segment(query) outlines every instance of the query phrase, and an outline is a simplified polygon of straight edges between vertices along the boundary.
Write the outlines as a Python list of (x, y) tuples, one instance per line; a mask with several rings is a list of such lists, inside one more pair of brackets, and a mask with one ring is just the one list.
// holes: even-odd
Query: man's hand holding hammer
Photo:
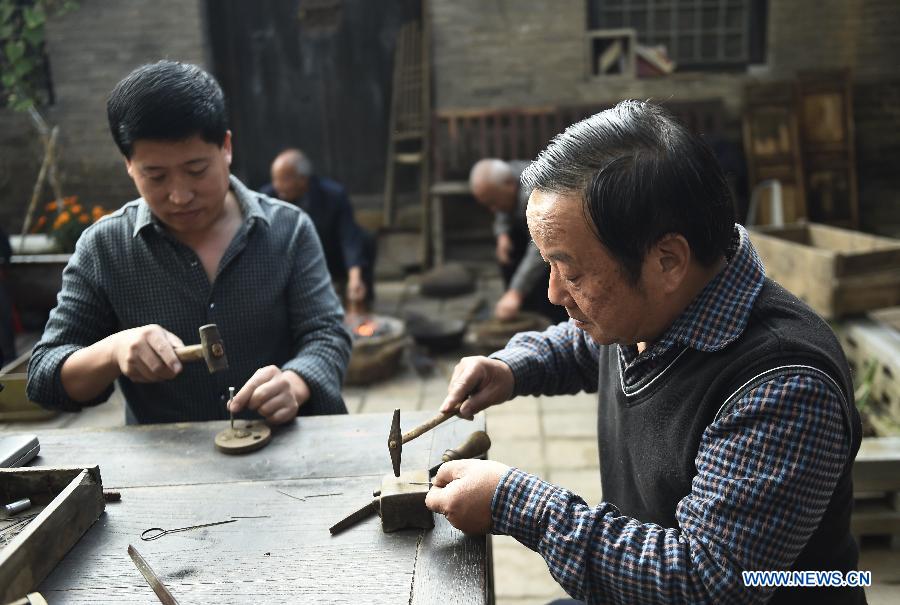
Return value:
[[(186, 349), (182, 340), (176, 335), (155, 324), (151, 324), (118, 332), (72, 354), (61, 367), (61, 379), (65, 390), (75, 401), (89, 401), (100, 395), (114, 380), (123, 375), (138, 383), (148, 383), (172, 380), (184, 369), (177, 351)], [(271, 424), (282, 424), (295, 418), (299, 407), (309, 399), (310, 391), (305, 381), (295, 372), (281, 370), (275, 366), (268, 366), (258, 370), (239, 391), (232, 402), (232, 411), (237, 412), (245, 408), (255, 410)]]
[[(497, 486), (510, 467), (495, 461), (477, 460), (448, 461), (441, 466), (426, 499), (426, 505), (430, 510), (444, 515), (453, 526), (467, 533), (488, 533), (492, 525), (490, 505)], [(457, 364), (448, 387), (448, 393), (440, 408), (441, 412), (448, 413), (459, 406), (458, 415), (468, 419), (487, 407), (507, 401), (513, 394), (514, 380), (512, 372), (504, 362), (484, 357), (465, 357)]]

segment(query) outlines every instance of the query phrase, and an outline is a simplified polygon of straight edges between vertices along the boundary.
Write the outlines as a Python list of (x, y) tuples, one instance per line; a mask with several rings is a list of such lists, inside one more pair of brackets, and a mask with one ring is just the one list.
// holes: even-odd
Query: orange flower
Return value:
[(69, 221), (71, 217), (68, 211), (64, 211), (59, 214), (54, 222), (53, 227), (54, 229), (58, 229), (64, 225)]
[(50, 211), (55, 211), (57, 207), (56, 201), (52, 201), (46, 204), (45, 205), (45, 210)]
[(38, 232), (46, 225), (47, 221), (47, 217), (43, 215), (38, 218), (38, 219), (32, 231), (34, 232)]
[(77, 196), (70, 196), (63, 199), (63, 204), (70, 207), (75, 205), (77, 202)]
[(73, 214), (79, 214), (83, 212), (83, 209), (81, 205), (76, 203), (72, 205), (70, 209)]
[(88, 224), (90, 221), (90, 217), (86, 214), (80, 214), (78, 218), (79, 222), (83, 224)]
[(98, 220), (100, 218), (106, 214), (106, 210), (102, 206), (96, 205), (91, 209), (91, 214), (94, 221)]

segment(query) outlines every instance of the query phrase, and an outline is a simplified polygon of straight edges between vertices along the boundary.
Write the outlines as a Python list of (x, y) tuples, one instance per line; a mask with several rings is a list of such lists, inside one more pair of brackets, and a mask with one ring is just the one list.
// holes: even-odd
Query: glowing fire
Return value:
[(365, 337), (369, 337), (373, 335), (376, 331), (377, 326), (375, 320), (368, 320), (358, 325), (354, 330), (357, 335)]

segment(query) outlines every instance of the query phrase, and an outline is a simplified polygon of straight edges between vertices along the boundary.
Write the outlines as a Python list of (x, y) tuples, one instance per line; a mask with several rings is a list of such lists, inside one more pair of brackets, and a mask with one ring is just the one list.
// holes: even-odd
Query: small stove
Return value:
[(398, 371), (402, 354), (409, 340), (404, 323), (401, 319), (381, 315), (367, 314), (365, 315), (349, 315), (345, 320), (345, 324), (350, 332), (353, 340), (352, 352), (345, 382), (349, 385), (366, 385), (393, 376)]

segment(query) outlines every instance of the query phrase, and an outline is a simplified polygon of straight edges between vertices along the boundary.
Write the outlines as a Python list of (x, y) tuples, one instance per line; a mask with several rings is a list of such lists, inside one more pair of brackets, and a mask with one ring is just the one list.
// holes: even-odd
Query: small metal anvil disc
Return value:
[(235, 429), (227, 428), (216, 435), (215, 440), (216, 448), (226, 454), (244, 454), (262, 448), (271, 440), (271, 429), (262, 421), (240, 421), (235, 423)]

